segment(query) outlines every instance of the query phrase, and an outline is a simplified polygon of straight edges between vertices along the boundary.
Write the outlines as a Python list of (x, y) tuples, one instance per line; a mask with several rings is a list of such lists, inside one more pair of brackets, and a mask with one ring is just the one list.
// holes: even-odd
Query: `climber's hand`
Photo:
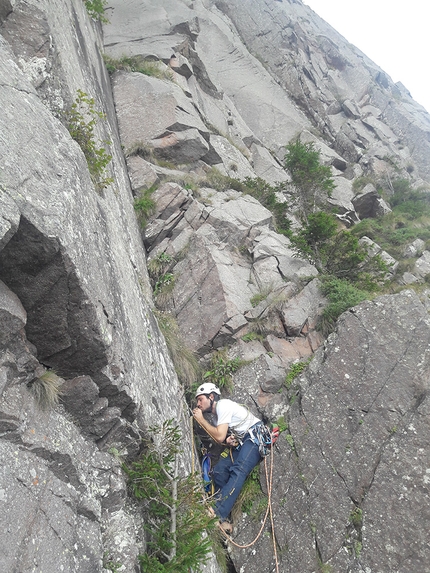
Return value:
[(235, 435), (231, 435), (226, 438), (226, 444), (231, 447), (236, 447), (238, 444), (238, 442), (234, 436)]
[(194, 408), (193, 411), (193, 415), (196, 420), (199, 421), (203, 420), (203, 413), (201, 409), (199, 408)]

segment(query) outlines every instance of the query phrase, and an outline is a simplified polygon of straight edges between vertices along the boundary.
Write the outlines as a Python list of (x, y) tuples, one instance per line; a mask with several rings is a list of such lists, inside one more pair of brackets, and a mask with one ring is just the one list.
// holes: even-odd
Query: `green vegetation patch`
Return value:
[(285, 383), (286, 387), (289, 389), (294, 379), (307, 367), (311, 360), (311, 358), (307, 359), (309, 360), (297, 362), (292, 364), (286, 376)]
[(92, 18), (103, 23), (109, 23), (109, 21), (105, 15), (105, 11), (107, 4), (107, 0), (84, 0), (85, 6), (88, 14)]
[(354, 226), (351, 232), (359, 238), (367, 236), (378, 244), (384, 250), (397, 259), (401, 259), (406, 245), (419, 238), (426, 242), (426, 246), (430, 247), (430, 193), (428, 189), (411, 189), (409, 181), (403, 179), (399, 179), (392, 182), (394, 194), (388, 199), (392, 208), (392, 212), (378, 219), (366, 219)]
[(373, 294), (367, 291), (359, 289), (350, 282), (344, 279), (340, 279), (335, 277), (327, 277), (322, 280), (321, 289), (322, 293), (327, 297), (329, 302), (327, 306), (325, 307), (318, 325), (318, 328), (326, 335), (333, 331), (336, 321), (341, 314), (350, 308), (358, 304), (364, 300), (373, 298)]
[(67, 128), (71, 136), (80, 146), (85, 156), (92, 181), (99, 192), (110, 185), (114, 180), (106, 175), (106, 169), (112, 158), (104, 146), (108, 146), (112, 143), (109, 141), (101, 141), (96, 138), (95, 131), (96, 125), (100, 120), (105, 121), (107, 115), (95, 109), (95, 100), (79, 89), (75, 100), (69, 109), (64, 114)]
[(116, 71), (120, 70), (128, 72), (136, 72), (148, 76), (160, 79), (173, 80), (173, 76), (172, 71), (161, 62), (156, 60), (147, 60), (140, 56), (123, 56), (119, 59), (111, 58), (105, 54), (103, 57), (108, 73), (112, 74)]
[(155, 202), (152, 198), (152, 194), (153, 194), (157, 187), (153, 186), (141, 192), (139, 197), (135, 199), (134, 204), (134, 208), (137, 214), (138, 220), (143, 230), (145, 228), (151, 215), (155, 212)]
[(228, 358), (227, 353), (227, 349), (221, 349), (212, 353), (211, 360), (210, 369), (204, 373), (203, 378), (213, 383), (221, 389), (225, 389), (227, 392), (231, 392), (233, 388), (232, 377), (233, 373), (237, 371), (243, 364), (243, 361), (238, 357), (231, 359)]

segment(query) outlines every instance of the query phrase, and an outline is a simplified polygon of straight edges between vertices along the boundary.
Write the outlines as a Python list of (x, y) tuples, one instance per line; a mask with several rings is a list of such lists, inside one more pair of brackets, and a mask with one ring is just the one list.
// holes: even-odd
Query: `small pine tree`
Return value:
[(297, 198), (299, 206), (300, 216), (303, 222), (307, 222), (309, 215), (317, 210), (318, 206), (326, 196), (330, 197), (335, 187), (334, 181), (331, 175), (331, 168), (320, 163), (320, 152), (316, 150), (313, 143), (302, 143), (298, 137), (294, 142), (290, 143), (286, 146), (286, 153), (284, 161), (284, 168), (290, 173), (291, 179), (291, 183), (294, 187), (297, 193)]
[(210, 537), (206, 534), (214, 528), (215, 519), (209, 516), (203, 503), (203, 494), (201, 478), (195, 475), (181, 476), (179, 470), (180, 448), (182, 437), (178, 427), (169, 419), (162, 426), (150, 428), (150, 436), (145, 443), (146, 448), (140, 459), (129, 466), (124, 465), (124, 469), (128, 476), (132, 492), (137, 499), (143, 501), (147, 523), (147, 552), (139, 557), (142, 569), (146, 573), (189, 573), (190, 570), (197, 571), (200, 564), (205, 562), (212, 547)]

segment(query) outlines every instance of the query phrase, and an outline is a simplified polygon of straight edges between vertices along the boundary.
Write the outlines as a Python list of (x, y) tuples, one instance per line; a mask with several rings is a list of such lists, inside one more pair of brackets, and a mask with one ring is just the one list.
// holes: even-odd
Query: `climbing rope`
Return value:
[[(270, 476), (268, 475), (267, 462), (267, 455), (264, 459), (265, 474), (266, 480), (266, 484), (268, 495), (268, 503), (263, 521), (259, 531), (253, 541), (244, 545), (237, 544), (221, 527), (220, 529), (222, 533), (228, 541), (230, 543), (236, 547), (242, 549), (250, 547), (256, 543), (260, 537), (266, 525), (268, 515), (270, 514), (272, 537), (276, 569), (276, 573), (279, 573), (279, 565), (277, 555), (276, 539), (272, 506), (271, 500), (273, 483), (273, 464), (274, 450), (273, 443), (270, 452)], [(209, 431), (200, 424), (199, 424), (213, 440), (217, 441), (210, 431)], [(194, 419), (192, 415), (190, 419), (191, 423), (191, 435), (193, 436), (194, 429), (193, 424)], [(194, 473), (194, 437), (193, 442), (192, 467)]]

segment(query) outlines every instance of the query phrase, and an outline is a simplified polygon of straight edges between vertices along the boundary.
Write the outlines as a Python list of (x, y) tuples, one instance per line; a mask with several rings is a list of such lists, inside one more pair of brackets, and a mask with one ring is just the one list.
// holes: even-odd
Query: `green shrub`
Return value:
[(105, 9), (107, 5), (107, 0), (84, 0), (85, 6), (88, 13), (90, 17), (103, 23), (109, 23), (109, 20), (104, 16)]
[(139, 197), (135, 199), (134, 204), (134, 208), (137, 214), (138, 220), (142, 228), (144, 229), (147, 223), (150, 216), (154, 213), (155, 207), (155, 203), (151, 196), (154, 192), (156, 190), (156, 186), (153, 186), (148, 189), (144, 190)]
[(328, 277), (322, 280), (321, 289), (322, 293), (326, 296), (329, 302), (327, 306), (325, 307), (318, 325), (318, 328), (326, 335), (333, 331), (335, 326), (336, 321), (341, 314), (350, 308), (371, 297), (369, 292), (359, 289), (348, 281), (344, 279), (340, 279), (335, 277)]
[(331, 168), (322, 164), (320, 160), (320, 152), (315, 148), (314, 143), (302, 143), (298, 137), (295, 141), (289, 143), (286, 147), (286, 153), (284, 161), (284, 168), (290, 173), (291, 179), (291, 184), (296, 191), (299, 207), (300, 217), (304, 223), (310, 214), (316, 211), (318, 205), (324, 203), (325, 199), (330, 196), (335, 187), (334, 179), (332, 177)]
[(320, 211), (310, 214), (300, 230), (291, 236), (292, 243), (298, 254), (310, 261), (322, 275), (331, 275), (353, 281), (359, 281), (368, 280), (368, 276), (374, 276), (376, 280), (384, 275), (389, 270), (378, 254), (370, 259), (367, 249), (359, 243), (358, 237), (349, 231), (343, 230), (339, 231), (337, 221), (334, 215)]
[(77, 97), (69, 110), (64, 113), (67, 128), (71, 136), (80, 146), (85, 156), (90, 174), (97, 191), (101, 191), (113, 182), (113, 178), (106, 177), (105, 173), (107, 166), (113, 157), (99, 144), (110, 145), (111, 141), (97, 141), (95, 135), (95, 128), (99, 120), (106, 120), (106, 115), (102, 112), (95, 110), (95, 101), (84, 92), (80, 88), (77, 92)]

